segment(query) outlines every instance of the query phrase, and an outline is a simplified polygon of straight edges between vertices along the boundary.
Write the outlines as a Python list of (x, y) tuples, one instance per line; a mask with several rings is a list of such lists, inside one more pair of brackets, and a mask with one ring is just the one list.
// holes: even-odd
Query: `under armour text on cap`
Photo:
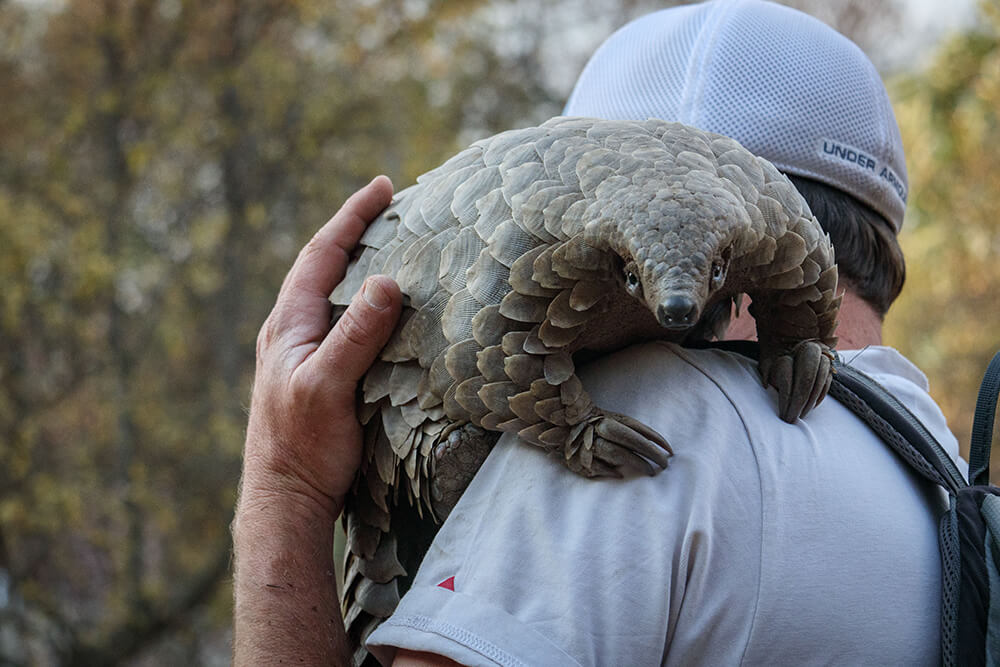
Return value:
[(665, 9), (637, 19), (617, 31), (600, 46), (582, 72), (564, 110), (565, 115), (620, 119), (644, 120), (650, 117), (680, 122), (731, 137), (784, 172), (820, 181), (850, 194), (884, 215), (898, 233), (903, 221), (908, 187), (902, 140), (886, 90), (873, 64), (855, 44), (818, 20), (794, 9), (761, 0), (713, 0), (699, 4)]

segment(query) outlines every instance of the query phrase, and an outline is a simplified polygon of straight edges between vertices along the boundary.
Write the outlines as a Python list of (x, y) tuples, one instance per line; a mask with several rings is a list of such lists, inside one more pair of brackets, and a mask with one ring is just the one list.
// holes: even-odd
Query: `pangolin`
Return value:
[(574, 352), (616, 348), (641, 339), (704, 340), (724, 332), (733, 300), (748, 293), (761, 347), (761, 380), (777, 390), (780, 417), (791, 422), (815, 406), (827, 393), (839, 298), (832, 246), (794, 186), (768, 162), (751, 154), (730, 138), (663, 121), (631, 122), (559, 117), (537, 127), (508, 131), (475, 143), (404, 190), (365, 232), (344, 280), (331, 295), (336, 320), (368, 274), (383, 273), (395, 277), (405, 297), (401, 323), (362, 383), (359, 405), (365, 436), (362, 466), (345, 511), (347, 543), (343, 608), (358, 665), (366, 661), (362, 640), (394, 610), (434, 534), (502, 431), (554, 453), (571, 471), (588, 476), (616, 476), (633, 470), (652, 473), (665, 467), (670, 448), (660, 435), (636, 420), (594, 406), (575, 372)]

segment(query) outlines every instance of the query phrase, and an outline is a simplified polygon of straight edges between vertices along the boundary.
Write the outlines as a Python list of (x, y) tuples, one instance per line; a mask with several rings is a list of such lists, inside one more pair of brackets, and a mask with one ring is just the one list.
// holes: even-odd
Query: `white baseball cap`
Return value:
[(761, 0), (716, 0), (657, 11), (631, 22), (610, 36), (594, 54), (579, 78), (565, 108), (564, 115), (637, 120), (652, 118), (676, 121), (733, 138), (783, 172), (817, 180), (846, 192), (883, 214), (898, 232), (903, 222), (907, 193), (907, 177), (901, 137), (886, 90), (872, 63), (856, 45), (825, 24), (797, 10)]

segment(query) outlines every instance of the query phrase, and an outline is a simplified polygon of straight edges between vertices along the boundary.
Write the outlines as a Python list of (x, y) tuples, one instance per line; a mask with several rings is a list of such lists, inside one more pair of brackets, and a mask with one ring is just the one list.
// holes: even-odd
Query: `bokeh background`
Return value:
[[(229, 525), (236, 490), (256, 333), (297, 250), (351, 192), (381, 172), (402, 186), (478, 137), (556, 116), (586, 58), (605, 36), (631, 18), (670, 3), (635, 0), (366, 0), (331, 2), (304, 0), (0, 0), (0, 665), (212, 665), (229, 663), (231, 594)], [(967, 442), (980, 374), (1000, 342), (1000, 149), (1000, 0), (937, 2), (933, 0), (796, 0), (790, 3), (829, 23), (861, 45), (882, 71), (896, 106), (908, 154), (911, 194), (902, 240), (910, 264), (907, 288), (888, 320), (888, 339), (922, 367), (961, 442)]]

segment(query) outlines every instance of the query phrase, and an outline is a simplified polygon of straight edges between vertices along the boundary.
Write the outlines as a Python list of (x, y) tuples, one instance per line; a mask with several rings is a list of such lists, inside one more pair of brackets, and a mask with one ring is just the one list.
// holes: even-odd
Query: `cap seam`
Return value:
[(695, 40), (695, 47), (685, 75), (684, 92), (680, 107), (680, 122), (696, 125), (699, 120), (694, 117), (695, 109), (701, 109), (701, 98), (706, 85), (706, 77), (698, 75), (705, 72), (705, 64), (715, 49), (719, 31), (722, 25), (724, 17), (736, 3), (722, 0), (709, 9), (708, 15)]

